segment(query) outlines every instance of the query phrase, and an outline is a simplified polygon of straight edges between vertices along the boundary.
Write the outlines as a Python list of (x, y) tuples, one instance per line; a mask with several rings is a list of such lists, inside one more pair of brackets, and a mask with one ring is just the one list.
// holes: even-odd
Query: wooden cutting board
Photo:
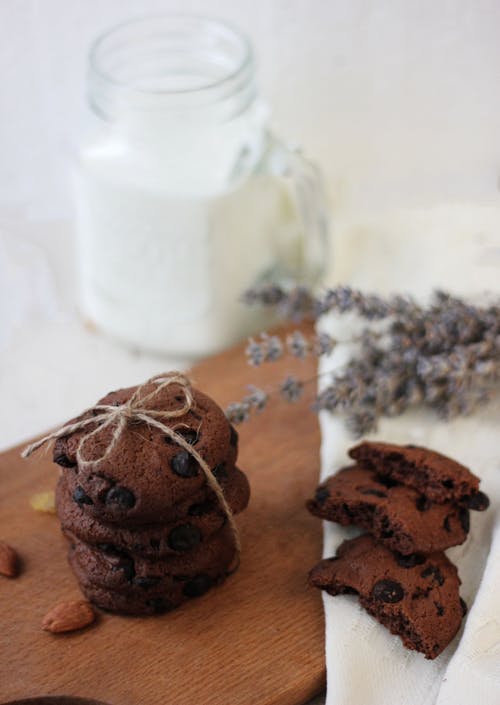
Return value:
[[(321, 551), (321, 523), (306, 512), (303, 501), (314, 491), (319, 471), (319, 432), (315, 415), (309, 410), (314, 384), (307, 396), (295, 405), (275, 401), (265, 413), (240, 426), (240, 467), (247, 472), (253, 490), (250, 505), (238, 519), (242, 541), (241, 569), (220, 587), (164, 616), (148, 618), (130, 618), (100, 612), (98, 622), (87, 630), (65, 635), (52, 635), (41, 630), (40, 621), (56, 602), (81, 596), (66, 559), (67, 544), (61, 535), (57, 516), (35, 512), (28, 502), (33, 493), (53, 489), (59, 471), (43, 452), (27, 461), (20, 459), (18, 447), (0, 455), (0, 538), (15, 547), (23, 559), (22, 574), (16, 579), (0, 578), (0, 703), (50, 695), (83, 697), (114, 705), (293, 705), (305, 702), (324, 688), (324, 629), (320, 594), (306, 586), (307, 570), (319, 559)], [(288, 373), (297, 373), (306, 378), (315, 377), (315, 361), (286, 360), (254, 369), (247, 366), (241, 346), (214, 357), (193, 368), (191, 375), (194, 384), (224, 405), (245, 395), (247, 383), (271, 386)]]

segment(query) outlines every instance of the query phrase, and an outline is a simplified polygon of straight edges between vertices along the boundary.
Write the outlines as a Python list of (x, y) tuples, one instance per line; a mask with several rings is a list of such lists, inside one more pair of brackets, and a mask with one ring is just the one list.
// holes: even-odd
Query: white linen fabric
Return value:
[[(377, 431), (367, 438), (424, 445), (456, 458), (482, 478), (481, 488), (490, 496), (491, 504), (486, 513), (471, 512), (471, 529), (467, 542), (446, 552), (457, 566), (462, 581), (461, 594), (470, 609), (458, 636), (437, 659), (431, 662), (418, 653), (406, 650), (398, 637), (392, 635), (361, 608), (355, 596), (332, 597), (323, 592), (326, 624), (327, 705), (469, 705), (477, 701), (484, 705), (497, 705), (500, 701), (500, 504), (499, 403), (485, 408), (473, 416), (447, 422), (441, 421), (430, 411), (414, 411), (397, 418), (382, 420)], [(478, 296), (484, 291), (500, 294), (500, 209), (468, 206), (452, 206), (396, 215), (344, 226), (341, 233), (337, 279), (368, 292), (408, 292), (423, 300), (434, 288), (445, 288), (457, 294)], [(322, 435), (321, 478), (348, 464), (347, 450), (354, 442), (340, 419), (323, 412), (320, 416)], [(325, 316), (318, 327), (345, 342), (363, 325), (350, 314), (346, 316)], [(356, 347), (346, 342), (338, 346), (333, 355), (320, 363), (320, 386), (327, 385), (332, 370), (340, 368)], [(325, 522), (323, 555), (331, 556), (344, 538), (355, 535), (357, 530)]]

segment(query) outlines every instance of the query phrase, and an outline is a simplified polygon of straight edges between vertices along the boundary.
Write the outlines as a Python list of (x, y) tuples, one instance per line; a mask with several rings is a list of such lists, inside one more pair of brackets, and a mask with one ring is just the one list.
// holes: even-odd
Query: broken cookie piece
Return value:
[(454, 460), (433, 450), (413, 445), (399, 445), (381, 442), (364, 442), (350, 449), (349, 456), (355, 460), (362, 466), (370, 469), (385, 477), (413, 488), (432, 501), (438, 503), (455, 502), (467, 508), (482, 511), (489, 507), (489, 499), (479, 488), (479, 479), (466, 467)]
[(404, 556), (391, 551), (366, 533), (354, 539), (344, 541), (338, 549), (335, 557), (320, 561), (309, 574), (309, 583), (333, 595), (358, 593), (360, 603), (364, 609), (394, 634), (399, 636), (406, 648), (422, 652), (427, 659), (434, 659), (444, 650), (457, 633), (466, 610), (465, 604), (459, 594), (460, 581), (456, 567), (450, 562), (443, 552), (436, 552), (426, 556), (419, 554)]
[(377, 474), (372, 470), (355, 465), (342, 469), (319, 486), (313, 499), (307, 502), (308, 510), (318, 517), (344, 525), (356, 525), (369, 532), (390, 549), (406, 555), (417, 552), (426, 553), (443, 550), (452, 546), (461, 544), (466, 540), (469, 529), (469, 514), (467, 509), (453, 504), (436, 504), (414, 489)]

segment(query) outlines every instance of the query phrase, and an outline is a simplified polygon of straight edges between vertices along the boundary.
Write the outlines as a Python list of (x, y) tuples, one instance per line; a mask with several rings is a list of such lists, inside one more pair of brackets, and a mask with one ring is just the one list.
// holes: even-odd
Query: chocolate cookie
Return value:
[(204, 574), (183, 583), (175, 583), (172, 589), (159, 594), (132, 594), (109, 590), (93, 585), (82, 585), (82, 590), (88, 600), (100, 608), (111, 612), (136, 616), (158, 615), (171, 611), (188, 600), (196, 597), (200, 597), (213, 587), (224, 582), (227, 575), (223, 574), (214, 579), (208, 579)]
[[(82, 468), (77, 467), (76, 450), (82, 435), (80, 431), (57, 441), (54, 448), (54, 459), (66, 473), (75, 475), (81, 488), (80, 501), (97, 519), (128, 526), (171, 519), (171, 507), (206, 488), (206, 478), (198, 463), (183, 449), (157, 428), (131, 422), (130, 431), (123, 433), (114, 450), (105, 461)], [(237, 436), (217, 404), (201, 392), (193, 390), (194, 404), (187, 414), (164, 422), (183, 436), (196, 449), (218, 478), (223, 478), (234, 466), (237, 455)], [(184, 399), (180, 385), (173, 384), (163, 390), (148, 406), (155, 410), (172, 410), (181, 407)], [(85, 458), (101, 458), (112, 437), (114, 428), (110, 425), (88, 440), (85, 446)], [(137, 389), (130, 388), (108, 394), (100, 403), (110, 405), (124, 404)], [(79, 418), (90, 418), (99, 411), (87, 412)], [(155, 388), (153, 384), (144, 389), (144, 394)], [(93, 429), (91, 424), (86, 433)]]
[(179, 585), (183, 586), (202, 574), (212, 581), (216, 581), (218, 577), (234, 571), (236, 555), (233, 536), (227, 526), (199, 545), (188, 554), (180, 556), (176, 555), (157, 560), (150, 560), (138, 555), (119, 550), (114, 545), (103, 545), (101, 549), (93, 548), (78, 540), (68, 532), (67, 536), (70, 541), (69, 561), (78, 580), (81, 585), (98, 587), (123, 593), (133, 597), (141, 597), (176, 592)]
[(428, 449), (412, 445), (403, 446), (379, 442), (364, 442), (349, 451), (349, 455), (361, 465), (376, 471), (378, 474), (414, 488), (424, 496), (437, 503), (456, 502), (470, 509), (482, 511), (489, 506), (489, 499), (484, 493), (479, 491), (479, 479), (469, 469), (448, 457)]
[(469, 515), (467, 509), (450, 504), (435, 504), (410, 487), (399, 484), (378, 475), (372, 470), (355, 465), (341, 470), (319, 486), (313, 499), (307, 502), (308, 509), (316, 516), (345, 525), (355, 524), (368, 531), (389, 548), (404, 554), (427, 553), (444, 549), (465, 542), (469, 529)]
[(333, 595), (355, 593), (363, 607), (392, 633), (399, 636), (407, 648), (421, 652), (429, 659), (435, 659), (451, 641), (458, 631), (467, 607), (459, 595), (460, 580), (456, 568), (441, 551), (427, 556), (401, 557), (375, 541), (372, 536), (365, 535), (346, 541), (338, 548), (336, 557), (323, 560), (310, 572), (309, 583)]
[[(148, 558), (157, 558), (192, 548), (187, 538), (194, 544), (200, 543), (220, 529), (226, 523), (226, 517), (216, 497), (205, 490), (201, 490), (187, 502), (181, 503), (175, 516), (170, 522), (157, 522), (130, 528), (107, 523), (97, 520), (88, 510), (88, 505), (81, 500), (75, 478), (70, 479), (64, 476), (59, 479), (56, 491), (56, 502), (57, 510), (63, 529), (69, 531), (79, 539), (93, 546), (110, 544), (121, 550), (143, 555)], [(234, 514), (241, 512), (247, 505), (249, 497), (249, 486), (247, 478), (242, 472), (235, 468), (225, 477), (223, 487), (226, 500)]]

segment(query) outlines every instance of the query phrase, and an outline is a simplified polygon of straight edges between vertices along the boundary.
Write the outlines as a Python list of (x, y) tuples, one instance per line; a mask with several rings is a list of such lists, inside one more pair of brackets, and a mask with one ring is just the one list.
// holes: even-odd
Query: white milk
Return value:
[[(301, 258), (301, 228), (288, 184), (284, 178), (262, 173), (253, 175), (231, 190), (211, 193), (200, 177), (200, 166), (189, 162), (183, 168), (198, 172), (200, 193), (196, 195), (190, 180), (175, 179), (176, 173), (167, 169), (157, 173), (131, 166), (125, 159), (119, 159), (110, 146), (101, 148), (95, 146), (84, 151), (77, 180), (83, 312), (100, 328), (127, 344), (155, 351), (194, 356), (211, 353), (228, 345), (259, 327), (270, 323), (269, 315), (243, 305), (239, 300), (244, 290), (280, 270), (296, 270)], [(206, 181), (213, 183), (213, 174), (205, 168)]]
[(192, 16), (141, 19), (118, 27), (99, 38), (91, 52), (89, 68), (89, 99), (95, 118), (94, 132), (81, 148), (77, 176), (78, 223), (83, 312), (98, 328), (133, 347), (195, 357), (212, 353), (272, 322), (269, 313), (249, 309), (240, 302), (241, 294), (252, 285), (300, 278), (311, 284), (324, 267), (327, 225), (321, 186), (317, 173), (304, 159), (269, 136), (265, 123), (267, 115), (256, 95), (253, 56), (250, 45), (240, 33), (220, 23)]

